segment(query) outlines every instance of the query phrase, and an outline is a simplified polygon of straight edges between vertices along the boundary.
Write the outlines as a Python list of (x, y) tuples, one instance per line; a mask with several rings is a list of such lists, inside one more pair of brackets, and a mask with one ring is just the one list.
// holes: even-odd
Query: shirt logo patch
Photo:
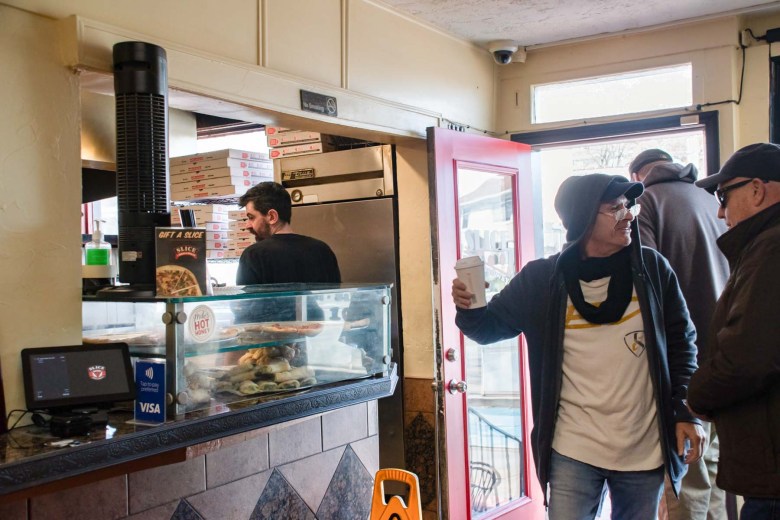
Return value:
[(629, 333), (624, 336), (624, 342), (631, 353), (638, 358), (644, 354), (646, 348), (645, 344), (644, 331), (635, 331), (630, 333)]

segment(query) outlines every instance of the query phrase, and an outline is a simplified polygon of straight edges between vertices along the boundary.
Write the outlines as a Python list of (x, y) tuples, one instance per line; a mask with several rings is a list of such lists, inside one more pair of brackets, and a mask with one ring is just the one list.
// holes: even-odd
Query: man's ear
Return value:
[(758, 184), (753, 184), (752, 188), (754, 189), (753, 198), (754, 206), (758, 207), (762, 205), (766, 201), (768, 194), (767, 190), (767, 186), (764, 182), (759, 180)]
[(274, 209), (269, 209), (266, 215), (269, 224), (272, 225), (276, 224), (279, 220), (279, 216), (278, 212)]

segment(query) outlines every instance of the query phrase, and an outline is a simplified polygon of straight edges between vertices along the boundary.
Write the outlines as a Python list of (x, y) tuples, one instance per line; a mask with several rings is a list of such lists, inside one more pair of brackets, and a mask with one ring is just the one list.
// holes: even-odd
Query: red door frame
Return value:
[[(512, 175), (515, 181), (513, 185), (513, 205), (515, 222), (516, 262), (518, 269), (534, 257), (534, 242), (532, 184), (529, 146), (510, 141), (468, 134), (437, 128), (428, 128), (429, 167), (429, 184), (431, 191), (431, 218), (434, 229), (433, 245), (434, 297), (438, 317), (436, 346), (442, 353), (442, 366), (439, 370), (445, 419), (445, 434), (447, 478), (443, 496), (447, 497), (447, 508), (451, 519), (469, 519), (471, 510), (469, 486), (466, 397), (462, 394), (451, 394), (447, 389), (449, 380), (460, 381), (464, 380), (463, 338), (454, 323), (455, 308), (450, 295), (451, 280), (455, 277), (454, 265), (460, 250), (458, 227), (457, 171), (459, 166)], [(521, 338), (518, 342), (522, 393), (523, 446), (525, 465), (526, 498), (512, 502), (494, 510), (483, 518), (501, 518), (544, 519), (543, 496), (537, 482), (530, 447), (530, 432), (532, 425), (530, 401), (530, 386), (527, 370), (527, 355)], [(448, 362), (443, 354), (447, 349), (457, 347), (459, 362)]]

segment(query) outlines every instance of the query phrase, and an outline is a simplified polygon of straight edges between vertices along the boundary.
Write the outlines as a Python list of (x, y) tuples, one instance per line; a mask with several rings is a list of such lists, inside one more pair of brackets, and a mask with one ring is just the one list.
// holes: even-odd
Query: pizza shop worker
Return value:
[[(252, 187), (239, 200), (239, 205), (246, 208), (247, 218), (246, 229), (256, 237), (257, 242), (246, 248), (240, 258), (236, 279), (237, 285), (250, 285), (296, 283), (341, 283), (341, 276), (336, 256), (326, 243), (314, 238), (294, 233), (291, 224), (292, 203), (288, 192), (280, 183), (265, 182)], [(234, 310), (237, 322), (292, 320), (296, 319), (295, 305), (291, 298), (285, 303), (276, 300), (272, 306), (263, 301), (256, 301), (250, 304), (238, 305)], [(325, 314), (313, 299), (307, 305), (307, 320), (322, 320)]]
[(247, 218), (246, 230), (251, 232), (258, 241), (247, 248), (240, 257), (236, 280), (237, 285), (292, 283), (341, 283), (341, 276), (336, 256), (326, 243), (314, 238), (294, 233), (291, 224), (292, 203), (288, 192), (281, 184), (273, 182), (263, 182), (249, 189), (239, 200), (239, 205), (246, 208)]
[(472, 295), (461, 281), (454, 279), (451, 292), (457, 309), (456, 324), (468, 337), (483, 345), (525, 334), (529, 357), (533, 422), (531, 440), (539, 481), (546, 493), (549, 520), (594, 519), (605, 482), (611, 493), (613, 519), (655, 519), (666, 473), (677, 493), (686, 465), (701, 457), (704, 434), (699, 422), (685, 406), (687, 384), (696, 367), (695, 331), (675, 276), (666, 259), (654, 250), (640, 246), (636, 217), (639, 209), (634, 200), (643, 193), (643, 185), (617, 175), (596, 174), (570, 177), (563, 182), (555, 198), (555, 208), (567, 231), (567, 243), (561, 253), (528, 263), (486, 307), (469, 309)]

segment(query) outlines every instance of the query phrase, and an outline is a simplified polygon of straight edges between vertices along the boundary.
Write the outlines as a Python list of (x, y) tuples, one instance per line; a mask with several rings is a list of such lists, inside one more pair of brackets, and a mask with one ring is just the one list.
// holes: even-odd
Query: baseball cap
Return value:
[(609, 202), (623, 195), (629, 200), (637, 199), (644, 191), (644, 185), (640, 182), (629, 181), (621, 176), (615, 176), (606, 187), (601, 198), (601, 202)]
[(696, 181), (695, 185), (713, 194), (718, 185), (736, 177), (757, 178), (772, 181), (780, 181), (780, 146), (772, 143), (756, 143), (741, 148), (728, 159), (719, 172)]
[(672, 162), (673, 160), (670, 154), (660, 149), (648, 149), (638, 154), (630, 164), (629, 167), (629, 173), (636, 173), (644, 166), (650, 163), (658, 161), (667, 161)]

